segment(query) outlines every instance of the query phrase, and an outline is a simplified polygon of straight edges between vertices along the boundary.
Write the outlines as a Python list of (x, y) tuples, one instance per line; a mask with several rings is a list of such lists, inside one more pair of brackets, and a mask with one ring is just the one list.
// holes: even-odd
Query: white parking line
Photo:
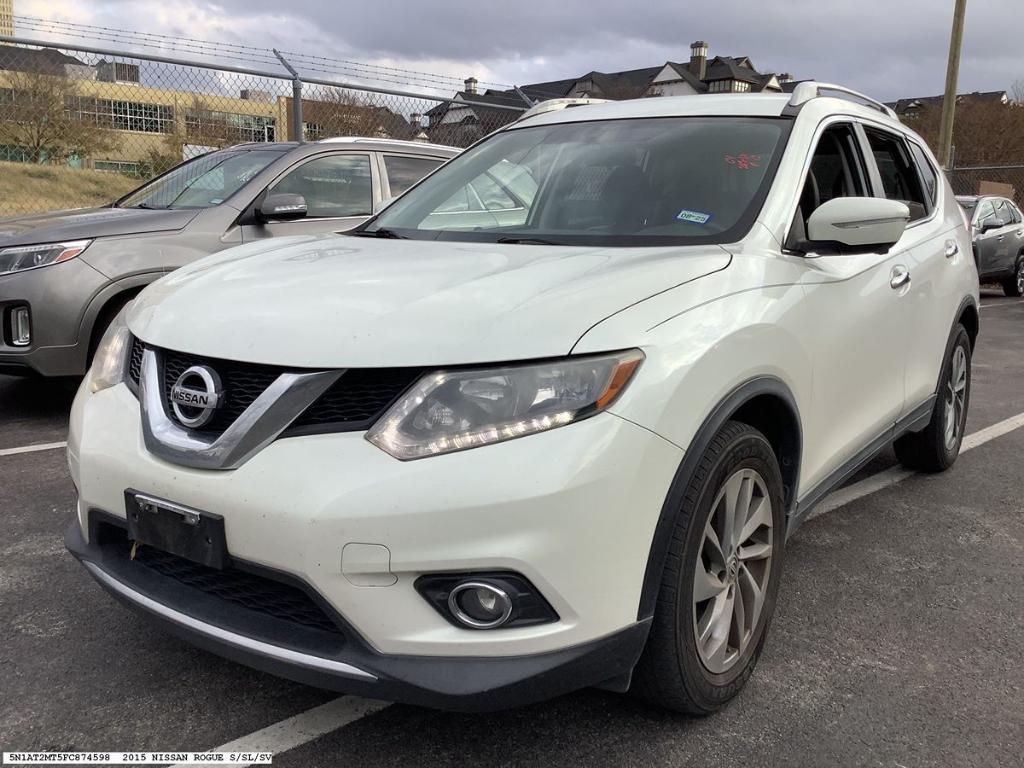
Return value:
[(67, 442), (52, 442), (4, 449), (0, 449), (0, 457), (4, 456), (15, 455), (34, 452), (67, 448)]
[[(865, 496), (900, 482), (915, 473), (896, 466), (873, 475), (843, 488), (827, 496), (805, 519), (809, 520), (835, 510)], [(961, 447), (961, 454), (1024, 426), (1024, 412), (964, 437)]]
[[(352, 696), (343, 696), (208, 751), (215, 752), (269, 752), (278, 754), (303, 745), (361, 718), (387, 707), (391, 703)], [(185, 764), (175, 764), (172, 768), (184, 768)]]

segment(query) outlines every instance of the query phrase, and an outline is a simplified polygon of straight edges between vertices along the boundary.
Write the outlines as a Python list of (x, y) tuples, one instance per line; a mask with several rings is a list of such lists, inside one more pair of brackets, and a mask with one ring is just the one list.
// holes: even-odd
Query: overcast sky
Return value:
[[(653, 2), (612, 0), (559, 0), (508, 2), (477, 0), (385, 0), (333, 2), (318, 0), (221, 0), (215, 3), (181, 0), (15, 0), (15, 14), (219, 41), (235, 42), (466, 77), (473, 74), (482, 81), (517, 84), (570, 77), (593, 70), (612, 71), (688, 60), (690, 42), (701, 38), (710, 44), (710, 55), (748, 55), (761, 72), (791, 72), (795, 77), (842, 83), (883, 99), (940, 94), (943, 88), (953, 0), (743, 0)], [(969, 0), (959, 91), (1010, 89), (1015, 80), (1024, 80), (1024, 2), (1020, 0)], [(54, 38), (40, 30), (20, 28), (19, 34)]]

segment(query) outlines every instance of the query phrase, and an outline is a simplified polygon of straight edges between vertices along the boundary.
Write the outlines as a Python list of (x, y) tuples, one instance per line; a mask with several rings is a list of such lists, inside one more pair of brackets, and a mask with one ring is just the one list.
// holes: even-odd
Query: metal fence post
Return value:
[(275, 47), (272, 51), (292, 77), (292, 126), (291, 130), (292, 138), (300, 143), (304, 142), (302, 103), (302, 81), (298, 73)]

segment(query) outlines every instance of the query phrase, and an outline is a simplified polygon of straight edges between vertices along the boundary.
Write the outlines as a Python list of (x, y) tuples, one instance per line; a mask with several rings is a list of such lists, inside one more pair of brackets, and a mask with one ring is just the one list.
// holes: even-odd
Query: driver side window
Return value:
[(1014, 223), (1014, 217), (1009, 202), (1004, 199), (995, 200), (995, 216), (1006, 225)]
[(370, 216), (372, 207), (372, 181), (369, 155), (356, 154), (337, 154), (315, 158), (305, 162), (291, 171), (270, 188), (269, 193), (291, 193), (303, 195), (308, 208), (308, 218), (333, 218), (353, 216)]
[(985, 221), (994, 217), (995, 215), (995, 211), (991, 200), (983, 200), (978, 206), (978, 211), (976, 217), (975, 226), (980, 229), (984, 225)]
[(810, 167), (804, 183), (790, 239), (806, 240), (807, 222), (813, 212), (823, 204), (835, 198), (864, 196), (868, 194), (864, 163), (852, 125), (843, 123), (830, 126), (821, 136), (812, 156)]

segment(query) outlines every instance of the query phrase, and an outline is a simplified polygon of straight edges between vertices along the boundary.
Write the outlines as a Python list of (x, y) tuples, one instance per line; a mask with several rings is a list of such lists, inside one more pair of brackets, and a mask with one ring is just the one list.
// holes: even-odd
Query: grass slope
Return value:
[(66, 167), (0, 162), (0, 217), (15, 216), (28, 213), (101, 205), (111, 202), (139, 185), (139, 181), (118, 173), (74, 169)]

